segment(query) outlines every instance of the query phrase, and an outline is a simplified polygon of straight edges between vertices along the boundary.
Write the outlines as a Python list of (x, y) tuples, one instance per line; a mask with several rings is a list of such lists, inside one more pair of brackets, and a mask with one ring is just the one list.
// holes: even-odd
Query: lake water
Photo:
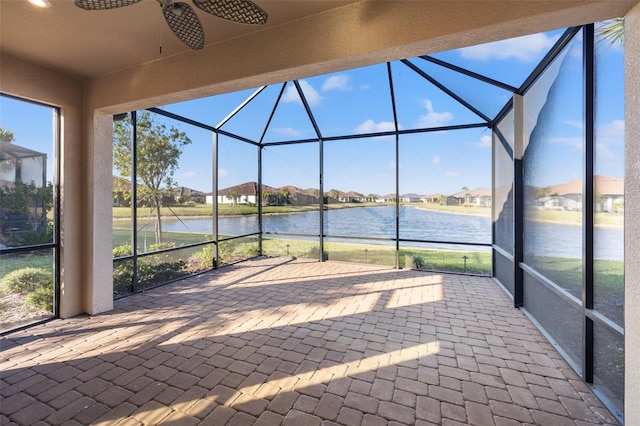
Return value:
[[(491, 243), (491, 220), (487, 217), (437, 212), (410, 206), (400, 206), (400, 239), (461, 242), (486, 244)], [(382, 206), (326, 210), (324, 214), (324, 234), (331, 236), (331, 241), (339, 241), (341, 237), (358, 237), (391, 239), (395, 238), (395, 206)], [(526, 249), (536, 255), (580, 258), (582, 251), (581, 226), (537, 222), (529, 224), (529, 230), (526, 234)], [(268, 215), (263, 216), (263, 230), (270, 233), (319, 234), (319, 212), (305, 212), (288, 214)], [(623, 260), (623, 228), (600, 227), (596, 229), (596, 242), (595, 255), (596, 259)], [(242, 235), (258, 232), (257, 216), (219, 216), (219, 235)], [(210, 233), (212, 229), (211, 219), (197, 218), (188, 218), (181, 221), (167, 219), (163, 221), (163, 230), (170, 231), (201, 233)], [(468, 249), (471, 247), (450, 245), (437, 245), (441, 248)], [(401, 243), (406, 246), (425, 247), (430, 245), (415, 243)]]

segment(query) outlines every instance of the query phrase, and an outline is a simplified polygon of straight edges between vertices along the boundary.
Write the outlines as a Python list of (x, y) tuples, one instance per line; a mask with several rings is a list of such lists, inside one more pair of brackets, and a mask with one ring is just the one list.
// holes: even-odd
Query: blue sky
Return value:
[[(487, 128), (467, 130), (405, 135), (400, 138), (399, 172), (401, 193), (456, 193), (463, 187), (491, 187), (491, 135)], [(386, 63), (298, 80), (324, 137), (394, 130)], [(395, 144), (393, 136), (328, 142), (324, 144), (325, 190), (336, 189), (384, 195), (395, 191)], [(599, 75), (607, 75), (597, 80), (597, 173), (622, 178), (624, 161), (623, 60), (622, 48), (598, 42)], [(518, 87), (563, 32), (554, 31), (436, 54), (435, 57)], [(480, 123), (482, 119), (400, 62), (394, 62), (391, 68), (399, 128), (405, 130), (415, 128)], [(565, 182), (579, 175), (581, 163), (563, 166), (564, 159), (576, 157), (581, 147), (581, 114), (571, 85), (581, 83), (571, 78), (559, 92), (568, 94), (550, 131), (548, 171), (540, 185)], [(263, 183), (275, 187), (293, 185), (303, 188), (318, 187), (318, 143), (272, 146), (263, 149)], [(0, 124), (15, 133), (17, 144), (51, 154), (53, 136), (51, 110), (1, 97), (0, 102)], [(211, 190), (212, 135), (207, 131), (159, 117), (187, 132), (193, 143), (185, 148), (174, 180), (181, 185), (207, 192)], [(462, 98), (492, 118), (510, 97), (509, 92), (471, 79), (418, 58), (409, 61), (455, 91)], [(292, 83), (288, 83), (263, 139), (267, 142), (314, 138), (315, 132)], [(257, 148), (222, 136), (219, 152), (220, 168), (218, 176), (220, 188), (257, 180)], [(283, 88), (280, 84), (267, 87), (249, 105), (221, 128), (259, 142), (276, 100)], [(163, 106), (167, 110), (215, 126), (256, 90), (251, 90)], [(581, 40), (575, 40), (572, 52), (567, 53), (566, 69), (577, 66), (579, 74)]]

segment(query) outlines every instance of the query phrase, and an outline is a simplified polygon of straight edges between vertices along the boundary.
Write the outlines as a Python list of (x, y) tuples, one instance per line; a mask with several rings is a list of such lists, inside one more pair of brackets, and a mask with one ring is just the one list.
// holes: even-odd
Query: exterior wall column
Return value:
[(112, 229), (112, 189), (113, 115), (97, 111), (88, 111), (87, 115), (89, 119), (85, 121), (87, 132), (85, 156), (85, 181), (83, 191), (85, 195), (84, 211), (85, 229), (84, 241), (85, 245), (84, 280), (86, 284), (84, 296), (84, 311), (89, 314), (95, 314), (113, 309)]
[(640, 73), (640, 5), (636, 5), (625, 17), (625, 137), (626, 155), (625, 180), (625, 325), (625, 425), (640, 425), (640, 405), (636, 402), (640, 391), (640, 281), (640, 205), (640, 119), (640, 81), (638, 77)]

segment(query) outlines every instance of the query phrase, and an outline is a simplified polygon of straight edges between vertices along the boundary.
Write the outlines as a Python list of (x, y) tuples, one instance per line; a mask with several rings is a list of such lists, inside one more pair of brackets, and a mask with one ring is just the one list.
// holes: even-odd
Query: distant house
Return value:
[[(583, 181), (579, 179), (543, 188), (538, 188), (535, 192), (536, 207), (540, 209), (551, 210), (563, 210), (578, 211), (582, 210), (583, 204)], [(599, 175), (594, 176), (595, 206), (597, 212), (622, 212), (624, 209), (624, 179)]]
[(624, 212), (624, 178), (618, 178), (596, 175), (595, 177), (595, 204), (597, 212), (613, 212), (620, 213)]
[(303, 189), (290, 185), (275, 189), (277, 190), (275, 191), (283, 196), (284, 198), (283, 202), (290, 205), (307, 205), (311, 204), (318, 203), (318, 197), (319, 191), (313, 188)]
[(204, 203), (206, 195), (204, 192), (185, 187), (180, 186), (173, 189), (174, 198), (178, 202), (182, 200), (189, 201), (193, 201), (197, 203)]
[(407, 203), (417, 203), (421, 201), (421, 197), (419, 194), (413, 193), (406, 193), (408, 194), (404, 194), (400, 195), (400, 202)]
[[(257, 205), (258, 201), (258, 186), (257, 182), (247, 182), (242, 184), (218, 190), (217, 197), (217, 202), (220, 204), (229, 204), (233, 205), (240, 204), (252, 204)], [(268, 187), (263, 185), (262, 190), (263, 194), (270, 194), (276, 192), (275, 188)], [(206, 204), (211, 204), (213, 200), (213, 196), (207, 196)]]
[(348, 202), (363, 202), (367, 201), (367, 197), (359, 192), (351, 191), (346, 194), (350, 201)]
[(329, 202), (337, 202), (346, 203), (351, 202), (351, 197), (349, 194), (339, 190), (335, 189), (332, 189), (325, 193), (325, 195), (326, 196)]
[(490, 188), (480, 187), (467, 192), (463, 191), (448, 196), (446, 203), (448, 205), (460, 205), (465, 204), (486, 207), (490, 207), (492, 204), (492, 193)]
[(442, 198), (446, 198), (443, 194), (439, 193), (435, 193), (435, 194), (422, 195), (419, 200), (423, 202), (424, 203), (439, 203)]
[[(262, 184), (262, 205), (306, 205), (318, 203), (318, 190), (313, 188), (303, 189), (290, 185), (277, 188)], [(250, 204), (257, 205), (258, 201), (258, 182), (248, 182), (218, 190), (217, 200), (219, 204)], [(213, 200), (213, 195), (209, 193), (206, 197), (206, 204), (212, 204)]]
[(465, 200), (466, 196), (465, 192), (459, 192), (454, 194), (453, 194), (446, 197), (446, 205), (450, 206), (453, 205), (461, 205), (465, 203)]
[(489, 188), (480, 187), (471, 191), (471, 196), (470, 203), (477, 206), (487, 207), (491, 207), (492, 203), (492, 190)]

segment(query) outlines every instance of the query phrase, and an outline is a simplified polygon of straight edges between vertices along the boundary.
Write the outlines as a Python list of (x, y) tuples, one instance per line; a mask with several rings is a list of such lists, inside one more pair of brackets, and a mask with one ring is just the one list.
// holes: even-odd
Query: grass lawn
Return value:
[[(182, 205), (166, 207), (161, 207), (161, 216), (178, 216), (182, 217), (197, 216), (212, 216), (212, 205), (197, 204), (195, 205)], [(298, 206), (288, 205), (286, 206), (264, 206), (262, 210), (266, 214), (291, 213), (313, 211), (318, 211), (319, 205), (312, 205)], [(258, 207), (249, 205), (235, 205), (219, 204), (218, 209), (220, 215), (249, 215), (258, 213)], [(324, 205), (326, 209), (337, 209), (373, 206), (379, 207), (383, 204), (376, 203), (336, 203)], [(127, 219), (131, 217), (131, 209), (128, 207), (113, 207), (113, 219)], [(149, 208), (141, 207), (137, 209), (138, 218), (155, 217), (155, 213)]]
[(51, 272), (53, 269), (53, 258), (50, 251), (44, 250), (42, 254), (28, 254), (28, 253), (9, 255), (3, 255), (2, 260), (0, 263), (0, 278), (4, 277), (7, 274), (15, 270), (30, 267), (41, 268)]
[[(177, 246), (178, 246), (202, 242), (210, 240), (210, 236), (206, 234), (181, 232), (168, 232), (164, 231), (163, 236), (164, 242), (173, 242)], [(129, 228), (113, 227), (113, 247), (131, 244), (131, 231)], [(155, 232), (152, 230), (148, 231), (138, 231), (138, 244), (143, 247), (145, 238), (147, 239), (147, 245), (156, 244)]]
[[(404, 248), (400, 250), (399, 259), (401, 268), (405, 266), (407, 256), (418, 256), (424, 260), (425, 269), (444, 271), (461, 272), (465, 271), (463, 256), (467, 256), (466, 272), (490, 274), (491, 270), (491, 253), (485, 252)], [(395, 266), (395, 247), (371, 244), (362, 244), (327, 242), (325, 246), (328, 260), (377, 264)], [(314, 241), (287, 239), (264, 238), (263, 243), (263, 252), (268, 255), (288, 255), (311, 258), (319, 258), (318, 243)]]
[[(554, 282), (566, 289), (580, 299), (582, 288), (582, 259), (553, 257), (538, 256), (530, 259), (529, 264)], [(600, 260), (595, 260), (594, 265), (594, 279), (595, 285), (599, 291), (610, 294), (616, 297), (624, 297), (624, 261)]]
[[(582, 211), (566, 211), (544, 210), (532, 210), (527, 212), (531, 220), (549, 222), (565, 223), (579, 225), (582, 223)], [(596, 226), (601, 225), (622, 227), (624, 224), (624, 216), (621, 214), (600, 212), (595, 214), (594, 222)]]

